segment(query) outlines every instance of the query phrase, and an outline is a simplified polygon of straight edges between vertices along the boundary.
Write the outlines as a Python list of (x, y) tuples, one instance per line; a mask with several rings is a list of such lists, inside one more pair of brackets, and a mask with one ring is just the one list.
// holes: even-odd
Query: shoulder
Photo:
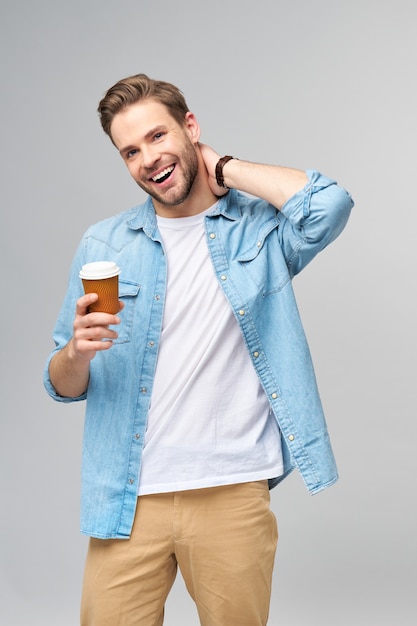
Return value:
[(85, 234), (87, 236), (94, 236), (109, 233), (118, 228), (127, 226), (128, 222), (139, 213), (142, 205), (139, 205), (99, 221), (89, 226)]
[(84, 235), (84, 240), (94, 239), (111, 244), (112, 243), (119, 248), (121, 244), (125, 244), (134, 236), (136, 232), (144, 223), (149, 210), (149, 203), (145, 202), (144, 204), (138, 205), (95, 223), (88, 228)]

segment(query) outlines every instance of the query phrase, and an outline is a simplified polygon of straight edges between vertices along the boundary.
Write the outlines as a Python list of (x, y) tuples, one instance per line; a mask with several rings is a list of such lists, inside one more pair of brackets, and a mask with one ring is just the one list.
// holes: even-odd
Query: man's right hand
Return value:
[[(120, 318), (116, 315), (99, 312), (88, 313), (88, 306), (97, 300), (97, 294), (87, 294), (78, 299), (76, 306), (76, 311), (73, 326), (74, 333), (68, 344), (53, 357), (50, 363), (49, 372), (51, 383), (60, 396), (73, 398), (81, 396), (86, 390), (88, 385), (90, 361), (94, 358), (97, 352), (110, 349), (119, 333), (109, 327), (120, 323)], [(125, 305), (120, 300), (120, 312)]]
[[(98, 298), (97, 294), (91, 293), (83, 296), (76, 302), (76, 312), (73, 327), (74, 333), (71, 341), (72, 345), (73, 357), (91, 361), (98, 351), (108, 350), (112, 346), (113, 340), (117, 339), (118, 333), (109, 327), (120, 324), (120, 318), (116, 315), (99, 312), (88, 313), (88, 308), (92, 303), (96, 302)], [(124, 303), (119, 301), (120, 306), (119, 311), (123, 309)]]

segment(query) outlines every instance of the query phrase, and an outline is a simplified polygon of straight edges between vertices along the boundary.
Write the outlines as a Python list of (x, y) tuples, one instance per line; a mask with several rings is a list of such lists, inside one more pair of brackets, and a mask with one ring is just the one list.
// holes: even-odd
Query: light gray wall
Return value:
[[(199, 1), (97, 0), (3, 0), (0, 9), (1, 82), (1, 224), (2, 286), (1, 494), (0, 622), (9, 626), (73, 626), (78, 623), (78, 605), (86, 541), (78, 532), (80, 454), (84, 406), (58, 406), (44, 394), (41, 379), (44, 362), (52, 346), (51, 333), (65, 289), (69, 265), (80, 236), (89, 224), (138, 203), (143, 198), (99, 126), (95, 109), (105, 90), (119, 78), (142, 71), (180, 85), (203, 128), (203, 139), (219, 151), (254, 160), (322, 170), (350, 190), (357, 204), (345, 233), (294, 282), (315, 361), (317, 374), (341, 475), (339, 484), (318, 497), (308, 496), (296, 474), (272, 493), (272, 506), (278, 518), (280, 533), (270, 621), (271, 626), (406, 626), (417, 623), (415, 596), (416, 543), (415, 539), (416, 413), (414, 399), (416, 371), (415, 235), (417, 226), (414, 192), (416, 176), (416, 7), (414, 0), (317, 0)], [(196, 612), (178, 579), (167, 606), (166, 626), (197, 625)]]

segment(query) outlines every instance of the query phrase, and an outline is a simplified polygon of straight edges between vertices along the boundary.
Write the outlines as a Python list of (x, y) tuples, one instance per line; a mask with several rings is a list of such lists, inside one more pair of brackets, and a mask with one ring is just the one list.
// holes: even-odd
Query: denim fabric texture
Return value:
[[(94, 225), (85, 233), (73, 260), (67, 293), (54, 331), (55, 348), (45, 365), (44, 382), (47, 391), (55, 400), (63, 402), (87, 400), (83, 446), (82, 477), (81, 532), (97, 538), (129, 538), (135, 513), (142, 451), (163, 319), (167, 266), (157, 227), (152, 201), (149, 197), (144, 204)], [(354, 203), (349, 194), (334, 181), (310, 169), (307, 185), (279, 210), (262, 200), (249, 197), (233, 189), (219, 200), (213, 212), (205, 218), (207, 242), (215, 274), (239, 324), (247, 349), (280, 428), (284, 461), (284, 474), (269, 481), (271, 489), (294, 469), (298, 469), (310, 493), (316, 493), (333, 484), (338, 477), (309, 350), (293, 292), (291, 279), (342, 232)], [(85, 395), (77, 398), (67, 398), (57, 395), (49, 379), (48, 371), (49, 359), (71, 339), (76, 300), (84, 293), (78, 274), (82, 264), (98, 260), (114, 260), (120, 268), (120, 298), (125, 304), (117, 330), (120, 335), (110, 350), (98, 353), (91, 363), (89, 387)]]

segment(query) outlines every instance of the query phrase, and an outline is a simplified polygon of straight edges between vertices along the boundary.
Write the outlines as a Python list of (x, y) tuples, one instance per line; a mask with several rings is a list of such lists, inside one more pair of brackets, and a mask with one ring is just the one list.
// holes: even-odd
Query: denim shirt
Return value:
[[(44, 382), (47, 391), (56, 401), (67, 402), (87, 399), (82, 464), (81, 533), (100, 538), (129, 538), (135, 512), (142, 453), (162, 325), (167, 274), (167, 264), (157, 227), (153, 203), (149, 197), (144, 204), (92, 226), (83, 237), (73, 261), (67, 293), (54, 331), (55, 349), (50, 356), (45, 369)], [(221, 198), (212, 213), (205, 217), (207, 243), (215, 274), (239, 324), (249, 354), (280, 428), (284, 461), (284, 475), (269, 480), (271, 489), (297, 466), (309, 493), (315, 493), (333, 484), (338, 477), (308, 346), (298, 312), (291, 281), (319, 252), (340, 234), (348, 219), (353, 203), (349, 194), (332, 180), (315, 171), (308, 171), (308, 183), (279, 210), (264, 201), (233, 190)], [(48, 371), (49, 359), (71, 339), (76, 300), (84, 293), (78, 273), (83, 264), (95, 260), (114, 260), (121, 269), (119, 288), (120, 298), (125, 304), (117, 330), (119, 334), (110, 351), (98, 352), (91, 362), (88, 391), (79, 398), (59, 397), (50, 381)]]

